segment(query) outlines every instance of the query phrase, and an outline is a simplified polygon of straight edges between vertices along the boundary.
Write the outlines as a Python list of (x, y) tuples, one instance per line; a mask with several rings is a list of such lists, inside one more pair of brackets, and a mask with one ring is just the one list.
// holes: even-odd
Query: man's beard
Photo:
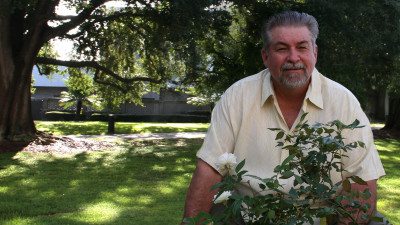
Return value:
[[(311, 76), (311, 74), (307, 73), (306, 66), (302, 63), (298, 63), (294, 64), (290, 63), (286, 63), (282, 65), (281, 70), (281, 74), (279, 77), (279, 82), (284, 86), (291, 89), (302, 87), (303, 87), (308, 84), (309, 79)], [(290, 69), (302, 69), (304, 73), (289, 73), (283, 74), (285, 71)]]

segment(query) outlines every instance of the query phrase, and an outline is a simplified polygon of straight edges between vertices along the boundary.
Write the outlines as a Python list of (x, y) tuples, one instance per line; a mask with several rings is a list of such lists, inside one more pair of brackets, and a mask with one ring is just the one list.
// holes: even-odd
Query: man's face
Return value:
[(311, 75), (317, 60), (317, 47), (313, 45), (310, 32), (306, 26), (284, 26), (282, 27), (276, 27), (270, 31), (270, 44), (268, 49), (262, 49), (262, 56), (264, 64), (269, 68), (273, 83), (278, 86), (290, 89), (302, 88), (306, 87), (309, 83)]

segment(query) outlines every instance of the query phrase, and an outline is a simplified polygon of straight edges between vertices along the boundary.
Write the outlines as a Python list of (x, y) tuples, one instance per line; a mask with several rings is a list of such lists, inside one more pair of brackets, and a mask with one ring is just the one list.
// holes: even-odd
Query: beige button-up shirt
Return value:
[[(346, 124), (351, 124), (356, 118), (366, 127), (349, 131), (343, 135), (348, 142), (361, 141), (365, 143), (366, 147), (353, 150), (348, 153), (349, 158), (343, 158), (344, 167), (351, 175), (357, 175), (366, 181), (376, 179), (385, 174), (374, 143), (370, 124), (358, 101), (350, 91), (341, 85), (323, 76), (315, 69), (312, 74), (311, 81), (300, 112), (291, 130), (288, 128), (278, 105), (272, 86), (270, 72), (266, 69), (255, 75), (240, 80), (227, 89), (213, 110), (211, 124), (202, 146), (196, 155), (217, 170), (216, 163), (219, 156), (226, 152), (234, 153), (239, 162), (246, 158), (246, 163), (244, 169), (250, 171), (247, 173), (262, 178), (268, 178), (274, 175), (273, 169), (282, 162), (289, 155), (286, 150), (277, 149), (275, 138), (277, 133), (267, 128), (280, 128), (287, 132), (292, 132), (303, 113), (308, 112), (307, 119), (311, 125), (317, 122), (326, 123), (337, 119)], [(249, 194), (260, 191), (258, 185), (258, 181), (247, 178), (251, 184), (251, 188), (244, 185), (240, 190), (243, 194)], [(291, 179), (280, 180), (287, 192), (293, 183)], [(332, 179), (335, 183), (342, 180), (342, 174), (333, 174)]]

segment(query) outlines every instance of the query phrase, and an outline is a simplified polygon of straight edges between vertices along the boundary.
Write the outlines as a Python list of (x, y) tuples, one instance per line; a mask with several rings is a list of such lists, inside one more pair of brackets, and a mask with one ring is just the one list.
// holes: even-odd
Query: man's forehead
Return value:
[(286, 40), (296, 40), (296, 42), (311, 42), (312, 38), (312, 36), (310, 30), (305, 26), (279, 26), (274, 28), (269, 31), (271, 40), (273, 42), (280, 42)]

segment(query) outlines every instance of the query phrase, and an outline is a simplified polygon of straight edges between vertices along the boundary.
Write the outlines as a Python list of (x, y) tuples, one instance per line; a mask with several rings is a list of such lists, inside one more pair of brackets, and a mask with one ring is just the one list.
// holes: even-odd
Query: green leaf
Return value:
[(360, 147), (365, 148), (365, 143), (361, 142), (363, 141), (359, 141), (357, 142)]
[(293, 198), (298, 198), (298, 194), (296, 190), (293, 188), (291, 188), (289, 192), (289, 195)]
[(275, 146), (277, 147), (281, 147), (285, 144), (282, 142), (277, 142), (279, 143)]
[(191, 225), (195, 225), (196, 224), (196, 220), (193, 218), (184, 218), (183, 220), (184, 224)]
[(236, 166), (235, 171), (237, 173), (242, 169), (245, 163), (245, 159), (243, 160)]
[(369, 199), (371, 196), (372, 195), (369, 189), (367, 187), (363, 192), (362, 198), (365, 199)]
[(284, 136), (284, 132), (282, 131), (280, 131), (276, 136), (275, 140), (279, 140), (280, 139)]
[(267, 218), (270, 219), (274, 219), (275, 217), (275, 211), (273, 210), (269, 210), (267, 214)]
[(295, 158), (295, 155), (289, 155), (281, 164), (282, 166), (287, 164)]
[[(237, 176), (240, 178), (244, 175), (244, 174), (248, 172), (247, 170), (243, 170), (239, 172), (238, 171)], [(240, 179), (240, 180), (241, 180), (242, 179)]]
[(303, 182), (303, 181), (300, 176), (296, 175), (293, 176), (295, 176), (295, 180), (298, 184), (302, 184)]
[(334, 129), (325, 128), (324, 131), (325, 129), (325, 133), (330, 134), (334, 132)]
[(215, 184), (211, 187), (211, 191), (212, 190), (218, 189), (224, 185), (224, 183), (223, 182), (219, 182)]
[(343, 186), (343, 190), (347, 192), (350, 192), (351, 190), (351, 185), (349, 179), (345, 179), (342, 184)]
[(360, 125), (360, 122), (357, 118), (353, 123), (349, 125), (349, 128), (353, 129), (356, 128), (360, 128), (364, 127), (364, 125)]
[(281, 131), (283, 129), (277, 128), (268, 128), (269, 130), (274, 131)]
[(370, 217), (370, 220), (377, 222), (383, 222), (383, 218), (382, 217), (372, 216), (374, 217)]
[(361, 178), (357, 176), (352, 176), (349, 178), (355, 182), (355, 183), (363, 185), (367, 185), (367, 182), (366, 182)]
[(304, 113), (301, 117), (300, 119), (300, 123), (304, 121), (305, 117), (309, 114), (308, 113)]
[(293, 176), (294, 174), (294, 172), (292, 171), (286, 171), (283, 173), (282, 174), (280, 178), (283, 179), (287, 179)]

